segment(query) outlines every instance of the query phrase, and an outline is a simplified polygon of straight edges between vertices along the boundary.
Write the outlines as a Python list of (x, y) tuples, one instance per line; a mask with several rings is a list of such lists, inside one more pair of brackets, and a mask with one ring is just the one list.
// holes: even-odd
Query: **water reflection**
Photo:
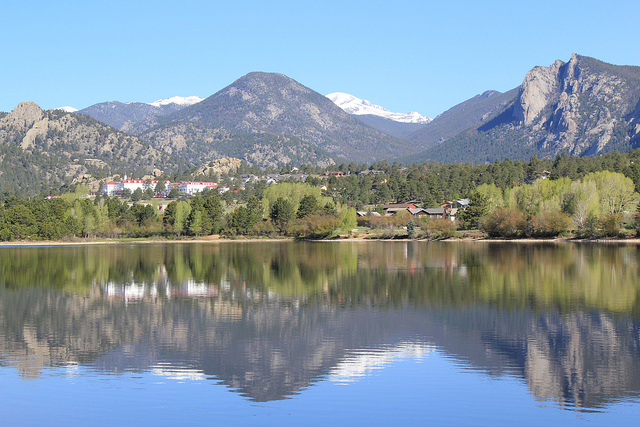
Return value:
[(64, 366), (69, 373), (78, 365), (116, 374), (126, 372), (150, 372), (170, 380), (188, 381), (213, 378), (254, 401), (284, 400), (322, 379), (348, 384), (401, 359), (426, 360), (435, 350), (450, 355), (471, 368), (492, 375), (515, 375), (523, 379), (537, 399), (578, 408), (598, 408), (640, 392), (640, 268), (637, 246), (573, 245), (462, 244), (411, 242), (321, 243), (131, 245), (0, 249), (0, 364), (14, 367), (24, 379), (38, 378), (46, 366)]

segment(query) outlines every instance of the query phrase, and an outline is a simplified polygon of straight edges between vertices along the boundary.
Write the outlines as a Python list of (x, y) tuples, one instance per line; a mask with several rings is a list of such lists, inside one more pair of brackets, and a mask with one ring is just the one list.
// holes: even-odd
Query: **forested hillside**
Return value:
[[(398, 163), (378, 162), (371, 165), (344, 164), (331, 166), (329, 170), (307, 165), (300, 169), (306, 179), (302, 183), (299, 175), (292, 175), (288, 165), (280, 171), (278, 184), (269, 185), (253, 173), (261, 173), (255, 168), (244, 165), (219, 175), (218, 180), (228, 191), (205, 190), (202, 194), (187, 198), (181, 197), (169, 202), (164, 199), (151, 199), (149, 194), (89, 198), (87, 186), (79, 185), (75, 192), (53, 199), (6, 197), (0, 205), (0, 238), (4, 240), (21, 239), (70, 239), (86, 237), (161, 236), (172, 238), (220, 233), (224, 235), (293, 236), (300, 238), (327, 238), (338, 228), (350, 233), (357, 225), (356, 211), (372, 211), (381, 213), (383, 204), (410, 201), (423, 208), (439, 207), (442, 203), (464, 197), (472, 198), (468, 209), (459, 214), (458, 221), (412, 218), (406, 211), (393, 217), (361, 218), (360, 225), (386, 230), (384, 236), (393, 236), (404, 227), (415, 236), (418, 225), (430, 239), (455, 236), (455, 227), (479, 227), (489, 235), (513, 238), (524, 236), (547, 237), (570, 231), (580, 236), (617, 236), (623, 225), (634, 221), (640, 183), (640, 149), (627, 153), (615, 153), (594, 157), (579, 158), (562, 154), (553, 159), (532, 158), (529, 162), (505, 160), (484, 165), (431, 163), (415, 164), (405, 168)], [(204, 170), (193, 170), (194, 175), (177, 174), (171, 179), (199, 179)], [(160, 211), (160, 203), (167, 207)]]
[(42, 110), (34, 103), (21, 103), (11, 112), (0, 119), (0, 193), (12, 193), (27, 196), (39, 194), (48, 194), (52, 190), (86, 180), (97, 181), (113, 174), (149, 174), (156, 170), (172, 172), (185, 167), (185, 164), (154, 148), (138, 138), (124, 133), (84, 115), (67, 113), (59, 110)]

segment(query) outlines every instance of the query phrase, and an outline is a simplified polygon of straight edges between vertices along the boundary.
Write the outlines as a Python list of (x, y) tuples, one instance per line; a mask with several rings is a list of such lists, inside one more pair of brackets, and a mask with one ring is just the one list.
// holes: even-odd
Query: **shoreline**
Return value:
[(26, 241), (0, 242), (0, 247), (23, 247), (70, 246), (142, 245), (151, 244), (198, 244), (209, 243), (213, 244), (238, 243), (283, 242), (295, 242), (299, 241), (323, 243), (340, 242), (416, 242), (439, 243), (509, 243), (537, 244), (546, 243), (563, 244), (572, 243), (623, 244), (640, 245), (640, 238), (621, 239), (617, 238), (605, 239), (569, 239), (565, 238), (553, 239), (534, 239), (530, 238), (520, 239), (463, 238), (454, 238), (442, 240), (416, 239), (405, 238), (401, 239), (380, 239), (344, 237), (346, 238), (314, 240), (297, 240), (293, 238), (239, 238), (231, 239), (208, 236), (194, 239), (169, 240), (161, 239), (150, 239), (130, 240), (110, 239), (90, 240), (86, 239), (69, 241)]

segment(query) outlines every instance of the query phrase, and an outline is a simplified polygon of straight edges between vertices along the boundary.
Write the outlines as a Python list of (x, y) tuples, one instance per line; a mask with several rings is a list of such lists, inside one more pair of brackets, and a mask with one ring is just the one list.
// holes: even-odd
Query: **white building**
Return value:
[(103, 184), (101, 192), (103, 195), (112, 196), (121, 192), (122, 190), (121, 182), (111, 181), (108, 182), (104, 184)]
[(202, 182), (182, 181), (179, 185), (179, 190), (182, 194), (191, 195), (201, 192), (206, 189), (210, 189), (212, 190), (218, 188), (218, 184), (211, 182)]
[[(124, 178), (126, 179), (122, 181), (110, 181), (104, 184), (101, 191), (103, 195), (111, 196), (117, 194), (121, 194), (126, 188), (132, 193), (139, 188), (144, 192), (148, 187), (155, 191), (156, 186), (158, 182), (157, 180), (151, 181), (128, 179)], [(169, 180), (164, 181), (166, 190), (170, 187), (171, 183)]]

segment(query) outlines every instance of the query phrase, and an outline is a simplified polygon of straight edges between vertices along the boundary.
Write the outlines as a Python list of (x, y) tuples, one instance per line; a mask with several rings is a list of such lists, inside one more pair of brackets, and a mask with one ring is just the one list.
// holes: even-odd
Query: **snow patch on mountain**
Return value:
[(59, 107), (54, 109), (57, 110), (61, 110), (65, 112), (72, 113), (76, 112), (79, 110), (75, 108), (70, 106), (63, 106), (65, 107)]
[(381, 106), (373, 104), (369, 101), (360, 99), (352, 95), (339, 92), (329, 94), (325, 96), (346, 112), (353, 115), (373, 115), (378, 116), (398, 122), (403, 123), (411, 123), (426, 124), (432, 121), (430, 117), (423, 116), (417, 112), (401, 113), (397, 113), (391, 112)]
[(191, 96), (185, 97), (175, 96), (170, 98), (156, 101), (148, 104), (153, 106), (160, 107), (166, 105), (174, 104), (182, 106), (188, 106), (196, 104), (200, 102), (204, 99), (198, 96)]

